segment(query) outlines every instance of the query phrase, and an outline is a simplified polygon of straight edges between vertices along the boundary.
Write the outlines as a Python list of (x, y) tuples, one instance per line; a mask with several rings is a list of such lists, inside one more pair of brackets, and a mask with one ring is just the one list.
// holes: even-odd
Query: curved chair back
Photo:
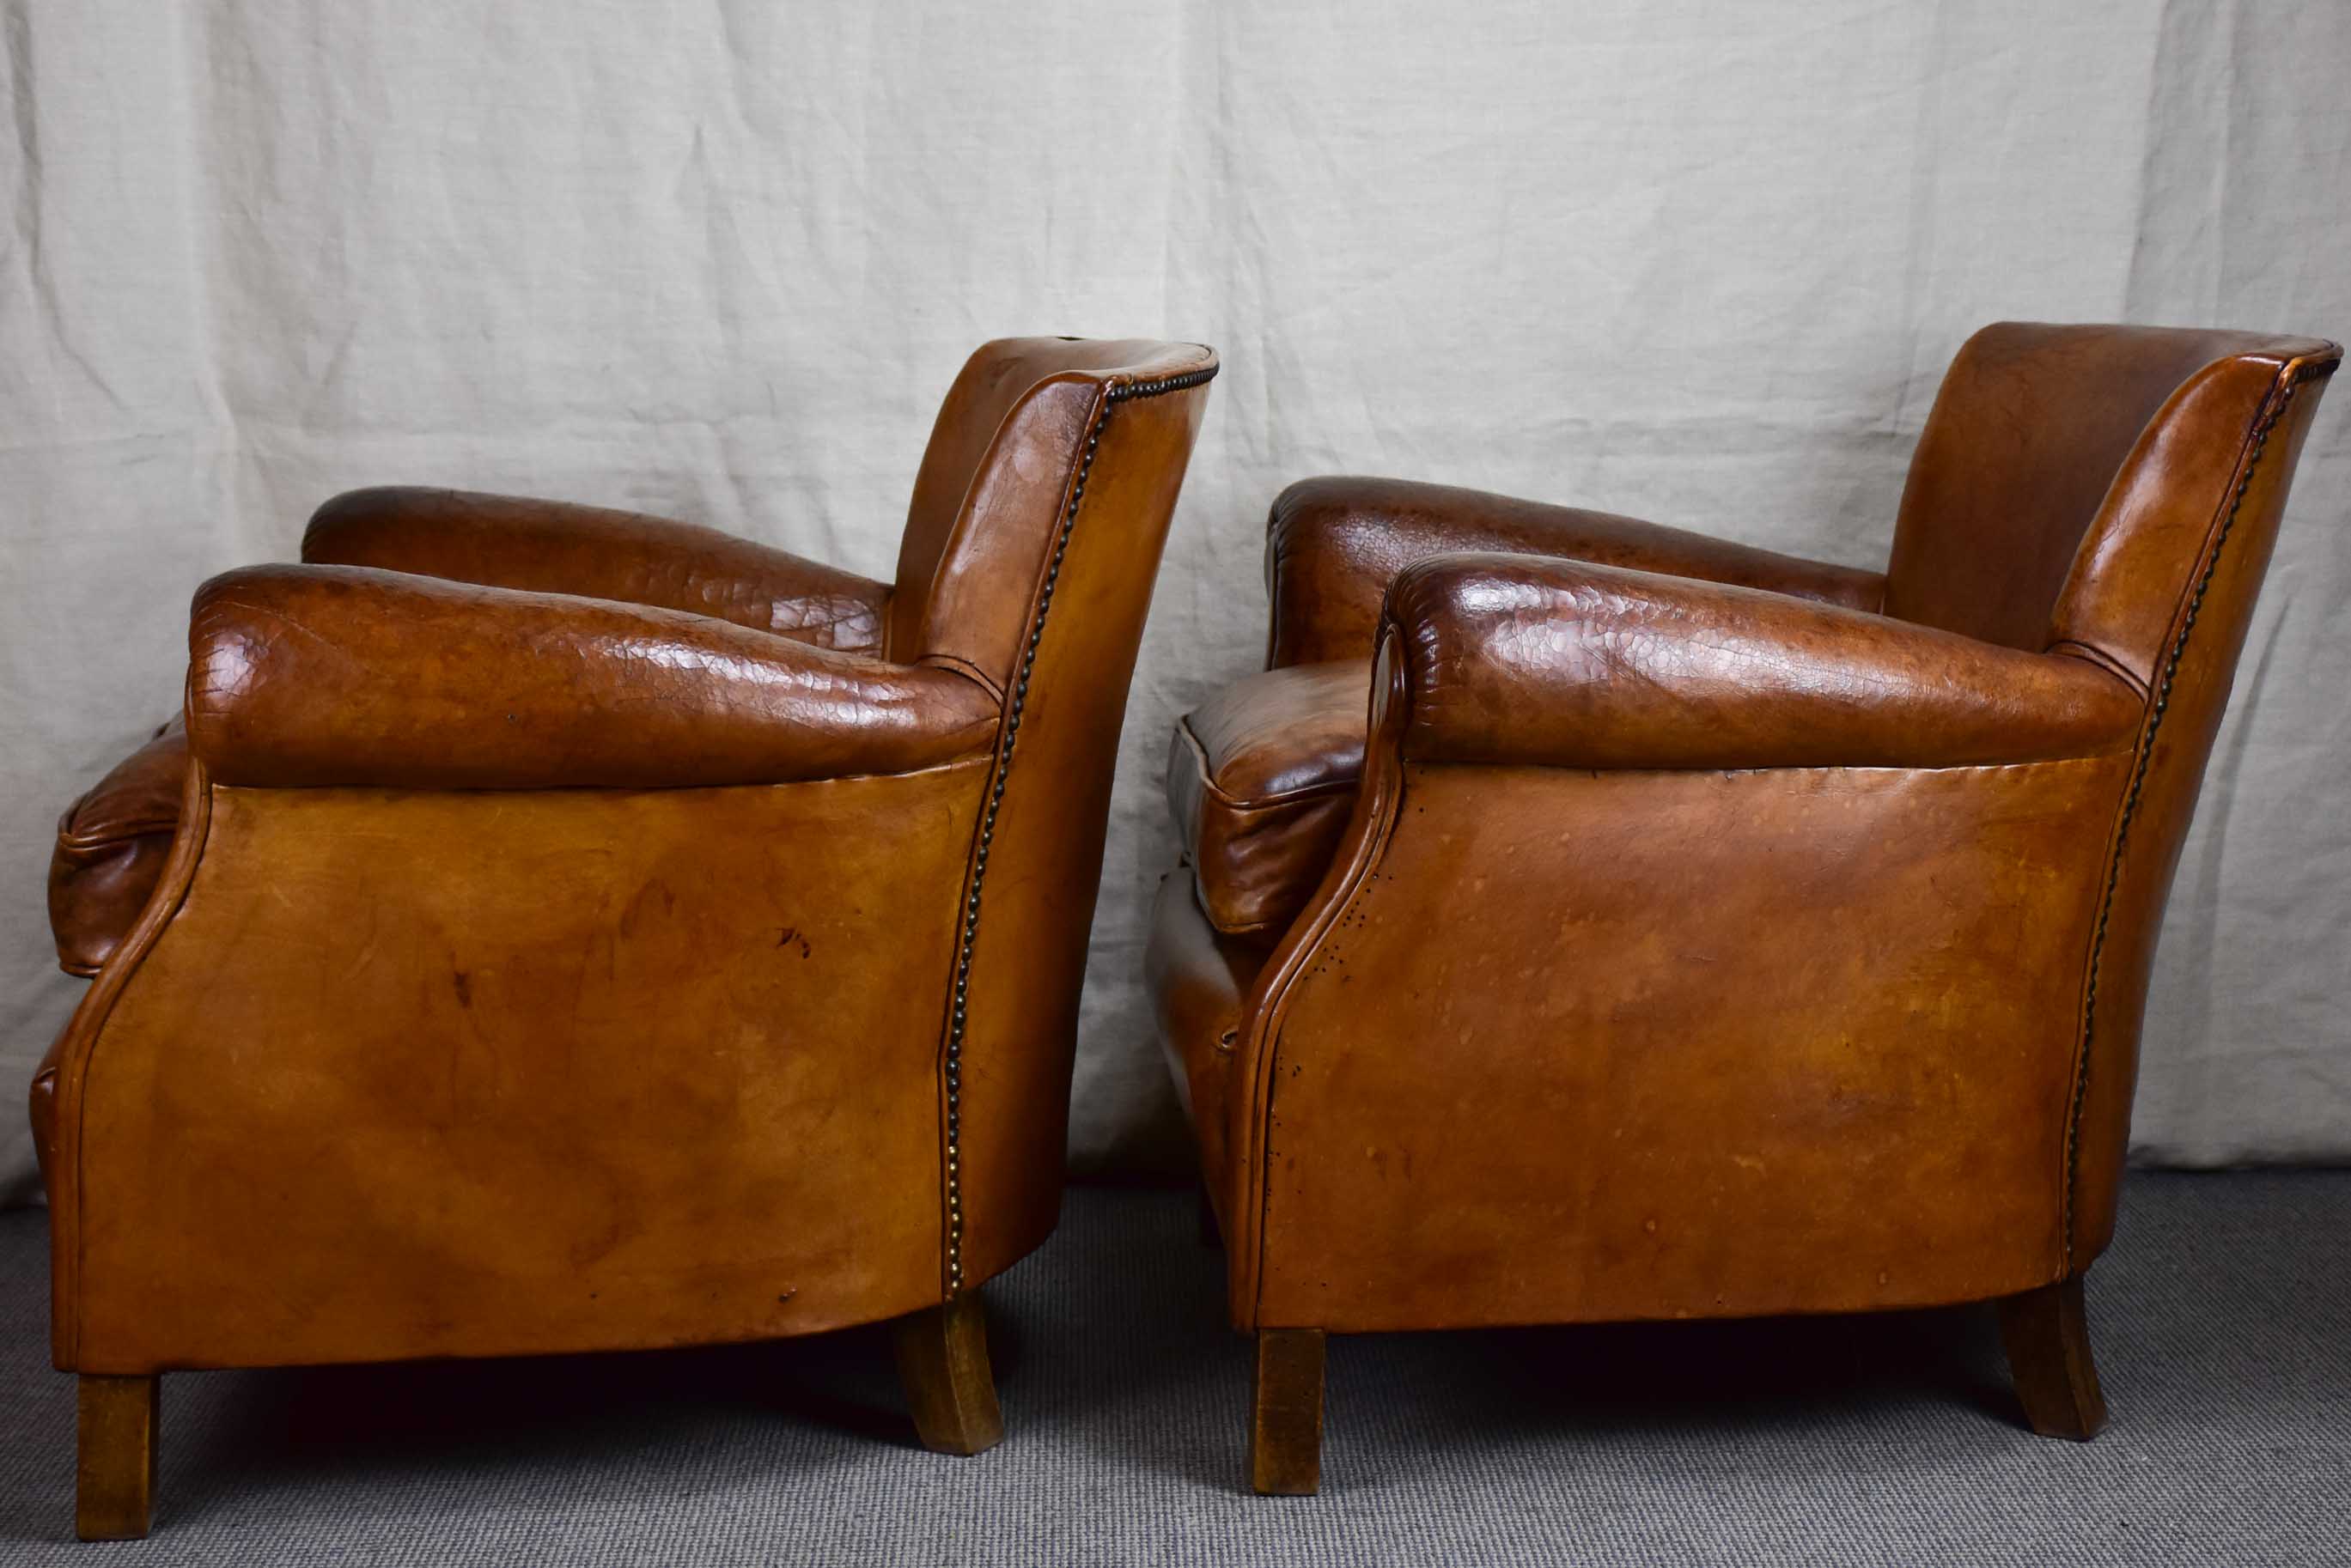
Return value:
[(1007, 714), (968, 872), (942, 1066), (947, 1289), (988, 1277), (1040, 1242), (1058, 1215), (1079, 997), (1100, 872), (1113, 770), (1130, 680), (1167, 529), (1217, 362), (1206, 348), (1150, 342), (1029, 338), (991, 342), (972, 356), (943, 406), (914, 492), (890, 619), (889, 657), (955, 667), (1001, 693)]
[(1886, 613), (2023, 649), (2064, 649), (2097, 661), (2131, 684), (2147, 701), (2130, 774), (2116, 808), (2088, 970), (2067, 1139), (2066, 1241), (2074, 1257), (2094, 1256), (2109, 1241), (2128, 1124), (2145, 994), (2161, 915), (2310, 421), (2341, 348), (2321, 340), (2218, 331), (1995, 324), (1967, 343), (1945, 380), (1913, 462), (1888, 571)]

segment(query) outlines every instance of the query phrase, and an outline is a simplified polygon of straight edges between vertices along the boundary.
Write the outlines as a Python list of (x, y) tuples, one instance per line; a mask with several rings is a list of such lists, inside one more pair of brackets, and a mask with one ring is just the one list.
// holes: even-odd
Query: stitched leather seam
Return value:
[(133, 842), (140, 838), (162, 835), (167, 836), (177, 830), (178, 817), (141, 818), (98, 827), (61, 828), (57, 836), (59, 846), (75, 851), (111, 847)]
[(97, 1045), (120, 996), (184, 903), (210, 834), (213, 788), (201, 762), (192, 760), (183, 787), (182, 824), (155, 893), (114, 952), (97, 972), (94, 983), (53, 1048), (56, 1074), (55, 1162), (65, 1193), (51, 1192), (52, 1226), (70, 1229), (70, 1245), (52, 1250), (63, 1280), (53, 1281), (53, 1306), (66, 1320), (52, 1327), (61, 1365), (78, 1365), (82, 1326), (81, 1285), (86, 1274), (88, 1227), (83, 1195), (86, 1189), (84, 1123)]
[(982, 903), (985, 871), (1013, 756), (1031, 677), (1060, 572), (1102, 435), (1117, 403), (1158, 396), (1206, 384), (1218, 372), (1213, 361), (1196, 370), (1141, 381), (1113, 379), (1107, 384), (1071, 481), (1054, 548), (1042, 582), (998, 742), (995, 772), (983, 813), (965, 906), (962, 912), (947, 1042), (945, 1053), (947, 1241), (946, 1250), (946, 1287), (950, 1296), (963, 1288), (962, 1244), (964, 1231), (960, 1159), (960, 1065), (966, 1027), (967, 992)]
[(977, 665), (956, 655), (946, 653), (927, 653), (917, 660), (918, 664), (944, 669), (964, 676), (981, 685), (998, 704), (1002, 703), (1005, 693), (998, 681)]
[(1385, 687), (1381, 684), (1385, 639), (1395, 632), (1384, 622), (1374, 649), (1373, 679), (1374, 694), (1385, 690), (1395, 706), (1383, 715), (1380, 696), (1374, 695), (1365, 755), (1365, 795), (1360, 798), (1350, 824), (1364, 823), (1364, 833), (1341, 867), (1335, 898), (1318, 909), (1311, 898), (1253, 983), (1243, 1022), (1255, 1048), (1246, 1105), (1252, 1110), (1239, 1155), (1244, 1178), (1231, 1199), (1238, 1210), (1254, 1192), (1256, 1211), (1248, 1314), (1250, 1325), (1261, 1324), (1269, 1247), (1267, 1236), (1273, 1198), (1271, 1164), (1272, 1104), (1289, 1004), (1299, 984), (1311, 972), (1306, 960), (1340, 929), (1373, 882), (1400, 819), (1408, 769), (1401, 753), (1400, 737), (1410, 720), (1410, 690), (1391, 664)]
[(1231, 794), (1217, 784), (1204, 744), (1197, 738), (1187, 715), (1177, 721), (1177, 731), (1192, 753), (1202, 789), (1237, 813), (1245, 813), (1274, 809), (1324, 795), (1353, 793), (1360, 788), (1360, 777), (1328, 781), (1266, 794), (1243, 796)]
[(1221, 794), (1215, 784), (1205, 748), (1197, 738), (1189, 722), (1190, 715), (1179, 716), (1176, 727), (1178, 739), (1189, 749), (1196, 774), (1203, 789), (1211, 794)]
[(1207, 784), (1207, 791), (1238, 814), (1259, 813), (1280, 809), (1301, 802), (1310, 802), (1329, 796), (1352, 794), (1360, 789), (1360, 780), (1343, 780), (1304, 786), (1259, 796), (1240, 797), (1231, 795), (1211, 784)]
[(1310, 785), (1263, 796), (1238, 797), (1228, 794), (1210, 782), (1203, 780), (1203, 790), (1235, 815), (1245, 815), (1278, 812), (1301, 804), (1311, 804), (1322, 799), (1352, 795), (1360, 789), (1360, 781), (1347, 780)]
[(2116, 820), (2106, 880), (2092, 940), (2083, 1005), (2081, 1034), (2064, 1138), (2064, 1181), (2061, 1192), (2061, 1238), (2064, 1275), (2074, 1272), (2074, 1221), (2079, 1175), (2080, 1126), (2088, 1087), (2104, 948), (2131, 828), (2175, 680), (2203, 602), (2214, 578), (2224, 548), (2257, 472), (2271, 432), (2287, 410), (2300, 384), (2332, 373), (2336, 360), (2307, 361), (2296, 369), (2255, 421), (2246, 455), (2163, 666), (2137, 751), (2137, 758)]
[(1215, 915), (1203, 911), (1213, 929), (1225, 936), (1239, 938), (1259, 938), (1272, 932), (1285, 930), (1295, 921), (1295, 915), (1285, 920), (1271, 918), (1234, 925), (1219, 924)]
[(2060, 639), (2051, 642), (2046, 652), (2081, 659), (2123, 682), (2132, 693), (2143, 699), (2147, 693), (2146, 683), (2137, 675), (2103, 649), (2074, 639)]

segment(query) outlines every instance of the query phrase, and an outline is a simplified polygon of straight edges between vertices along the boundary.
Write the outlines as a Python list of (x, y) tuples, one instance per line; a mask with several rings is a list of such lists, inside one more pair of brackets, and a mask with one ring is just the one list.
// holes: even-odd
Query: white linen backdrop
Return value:
[[(1182, 0), (647, 5), (632, 0), (340, 0), (333, 5), (0, 0), (7, 102), (0, 328), (0, 1189), (34, 1191), (17, 1090), (83, 988), (51, 967), (41, 888), (56, 815), (177, 702), (190, 591), (222, 568), (292, 556), (308, 511), (346, 486), (419, 481), (611, 504), (698, 520), (885, 577), (935, 402), (970, 347), (1002, 333), (1165, 336), (1212, 342), (1224, 355), (1133, 691), (1086, 993), (1073, 1138), (1081, 1163), (1128, 1170), (1182, 1158), (1138, 975), (1147, 900), (1176, 854), (1159, 791), (1173, 717), (1261, 660), (1261, 517), (1284, 482), (1333, 470), (1419, 477), (1602, 507), (1852, 563), (1882, 563), (1908, 454), (1949, 356), (1991, 319), (2123, 320), (2351, 334), (2351, 5), (2279, 0), (1492, 4)], [(2350, 968), (2351, 390), (2339, 390), (2314, 430), (2173, 898), (2146, 1039), (2137, 1153), (2156, 1161), (2322, 1160), (2351, 1156), (2351, 1042), (2338, 990)]]

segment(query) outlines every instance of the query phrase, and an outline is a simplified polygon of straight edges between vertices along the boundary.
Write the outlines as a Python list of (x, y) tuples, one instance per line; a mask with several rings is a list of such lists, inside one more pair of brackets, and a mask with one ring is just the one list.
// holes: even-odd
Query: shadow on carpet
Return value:
[(2351, 1173), (2134, 1177), (2116, 1247), (2092, 1274), (2090, 1309), (2114, 1424), (2091, 1446), (2039, 1440), (2021, 1428), (1986, 1308), (1860, 1317), (1347, 1338), (1332, 1343), (1323, 1495), (1260, 1501), (1240, 1490), (1249, 1343), (1222, 1327), (1221, 1256), (1196, 1244), (1187, 1194), (1080, 1188), (1052, 1243), (987, 1291), (1008, 1440), (976, 1460), (940, 1459), (914, 1448), (882, 1331), (694, 1352), (168, 1376), (154, 1538), (115, 1547), (71, 1544), (73, 1381), (47, 1368), (46, 1219), (39, 1210), (0, 1214), (0, 1562), (286, 1563), (1059, 1563), (1207, 1564), (1594, 1563), (2346, 1564), (2351, 1557)]

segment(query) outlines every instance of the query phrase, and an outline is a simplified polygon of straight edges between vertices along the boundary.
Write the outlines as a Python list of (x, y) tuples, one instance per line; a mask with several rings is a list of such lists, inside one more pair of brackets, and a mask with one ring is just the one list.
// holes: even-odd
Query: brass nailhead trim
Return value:
[(1215, 364), (1197, 370), (1145, 381), (1113, 381), (1083, 450), (1050, 561), (1039, 597), (1036, 614), (1014, 688), (974, 859), (970, 888), (963, 911), (949, 1033), (944, 1071), (946, 1086), (946, 1203), (947, 1207), (946, 1288), (951, 1294), (963, 1287), (962, 1244), (964, 1231), (960, 1167), (960, 1060), (965, 1035), (967, 993), (986, 868), (1035, 660), (1060, 572), (1103, 428), (1114, 405), (1130, 400), (1159, 396), (1205, 384), (1218, 372)]
[(2168, 707), (2175, 679), (2224, 547), (2252, 483), (2272, 431), (2289, 407), (2300, 384), (2330, 374), (2337, 362), (2326, 359), (2303, 365), (2255, 428), (2251, 452), (2166, 661), (2153, 697), (2152, 714), (2142, 735), (2130, 784), (2120, 812), (2105, 887), (2094, 937), (2084, 1003), (2081, 1047), (2066, 1127), (2065, 1148), (2066, 1174), (2061, 1206), (2061, 1228), (2066, 1272), (2072, 1272), (2074, 1248), (2074, 1212), (2078, 1176), (2080, 1123), (2088, 1086), (2097, 993), (2106, 931), (2119, 882), (2125, 848), (2138, 804), (2157, 737)]

